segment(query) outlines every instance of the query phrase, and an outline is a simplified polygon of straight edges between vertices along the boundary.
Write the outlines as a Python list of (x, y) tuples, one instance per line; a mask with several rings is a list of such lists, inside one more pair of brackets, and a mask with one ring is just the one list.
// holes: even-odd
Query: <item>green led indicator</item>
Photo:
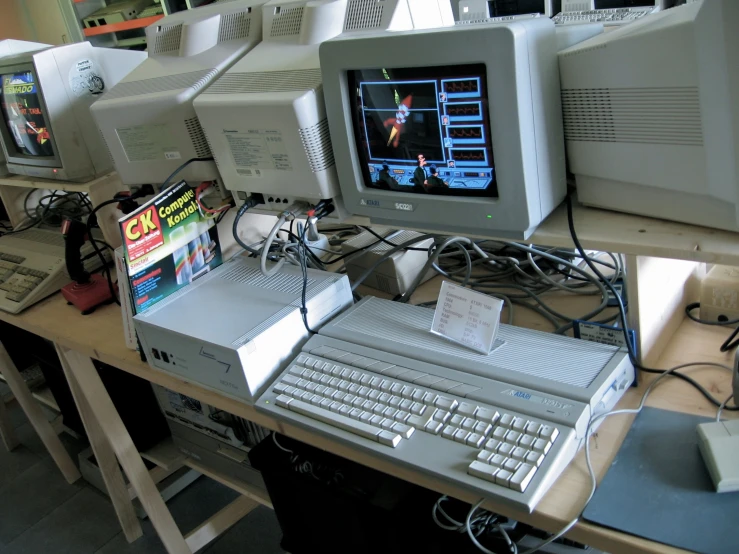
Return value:
[(489, 219), (492, 219), (492, 215), (488, 214), (486, 217)]

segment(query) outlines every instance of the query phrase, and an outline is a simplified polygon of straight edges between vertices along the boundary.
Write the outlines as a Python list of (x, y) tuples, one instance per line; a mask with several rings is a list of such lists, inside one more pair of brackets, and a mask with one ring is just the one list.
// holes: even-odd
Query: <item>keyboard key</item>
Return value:
[(394, 395), (400, 395), (400, 394), (404, 387), (402, 384), (398, 383), (394, 383), (391, 387), (390, 392)]
[(468, 394), (470, 394), (480, 390), (480, 387), (465, 384), (461, 384), (447, 391), (457, 396), (464, 397)]
[(514, 419), (514, 417), (509, 414), (503, 414), (500, 419), (499, 425), (505, 428), (510, 429)]
[(437, 409), (432, 416), (434, 420), (442, 423), (446, 423), (450, 418), (452, 413), (441, 409)]
[(465, 442), (466, 444), (473, 447), (478, 448), (481, 446), (484, 441), (484, 437), (481, 435), (475, 433), (471, 433), (466, 437)]
[(468, 467), (468, 474), (485, 480), (489, 482), (496, 483), (496, 474), (499, 470), (496, 468), (479, 461), (473, 461)]
[(559, 433), (555, 427), (544, 425), (539, 431), (539, 437), (550, 442), (554, 442), (557, 437)]
[(417, 429), (424, 429), (427, 423), (432, 419), (426, 415), (420, 416), (415, 415), (411, 415), (406, 422), (407, 424), (412, 426)]
[(459, 429), (454, 433), (453, 437), (453, 441), (461, 443), (464, 444), (466, 440), (467, 436), (471, 435), (470, 434), (469, 432), (463, 429)]
[(457, 413), (467, 417), (473, 417), (478, 408), (477, 405), (466, 402), (463, 402), (458, 405), (456, 412)]
[(376, 414), (372, 416), (370, 420), (370, 424), (374, 426), (379, 426), (379, 425), (382, 421), (385, 418)]
[(511, 425), (511, 429), (512, 429), (520, 433), (523, 433), (527, 423), (528, 422), (524, 419), (519, 417), (515, 417)]
[(413, 427), (400, 423), (396, 423), (392, 429), (395, 433), (400, 434), (402, 438), (409, 439), (415, 431)]
[(532, 450), (543, 454), (547, 454), (551, 446), (551, 443), (543, 439), (537, 439), (532, 446)]
[(536, 422), (531, 421), (527, 425), (525, 431), (528, 434), (537, 437), (540, 429), (542, 425)]
[(476, 421), (474, 429), (475, 432), (484, 436), (488, 434), (492, 429), (492, 425), (489, 423), (480, 421)]
[(475, 420), (471, 418), (465, 418), (460, 427), (471, 432), (473, 431), (476, 424)]
[(325, 386), (330, 386), (330, 384), (333, 378), (329, 375), (322, 375), (320, 379), (320, 383)]
[[(292, 385), (296, 385), (300, 386), (300, 383), (301, 379), (293, 375), (285, 375), (282, 379), (281, 381), (287, 384)], [(307, 382), (304, 383), (307, 384)]]
[(368, 374), (364, 374), (360, 379), (360, 383), (362, 386), (369, 387), (373, 377)]
[(422, 401), (423, 403), (428, 406), (434, 406), (436, 401), (438, 397), (435, 393), (427, 392), (423, 395)]
[(533, 435), (524, 434), (519, 441), (519, 445), (524, 448), (528, 450), (530, 450), (532, 447), (536, 439), (536, 437), (532, 436)]
[(426, 392), (420, 389), (414, 389), (412, 396), (412, 400), (415, 402), (421, 402)]
[(358, 392), (357, 390), (357, 395), (362, 397), (366, 399), (371, 391), (368, 387), (364, 386), (360, 386)]
[(378, 402), (387, 405), (392, 397), (392, 395), (387, 393), (382, 393), (378, 399)]
[(292, 399), (285, 397), (289, 400), (288, 409), (297, 413), (325, 423), (371, 440), (377, 441), (387, 445), (395, 447), (400, 440), (400, 436), (396, 434), (397, 442), (390, 440), (386, 436), (381, 440), (378, 436), (384, 432), (380, 429), (335, 413), (321, 409), (301, 401)]
[(378, 390), (373, 390), (368, 394), (367, 398), (373, 401), (377, 401), (380, 396), (382, 393)]
[(392, 419), (394, 416), (398, 411), (396, 408), (390, 406), (385, 409), (385, 410), (382, 414), (383, 416), (387, 418)]
[(443, 427), (443, 423), (431, 419), (428, 423), (425, 428), (426, 432), (436, 435), (440, 432)]
[(369, 423), (370, 419), (372, 418), (373, 414), (366, 411), (363, 411), (360, 415), (358, 420), (364, 423)]
[(439, 396), (434, 403), (436, 407), (444, 409), (448, 411), (452, 411), (459, 405), (456, 399), (440, 396)]
[(386, 418), (381, 421), (379, 426), (383, 429), (386, 430), (392, 430), (394, 427), (396, 423), (391, 419)]
[(374, 414), (380, 415), (383, 413), (388, 406), (386, 404), (378, 403), (376, 403), (372, 410)]
[(495, 452), (497, 452), (500, 447), (504, 443), (498, 440), (494, 439), (491, 439), (487, 441), (485, 445), (485, 449)]
[(511, 454), (511, 457), (516, 460), (521, 461), (525, 461), (527, 455), (529, 451), (527, 449), (520, 447), (516, 447)]
[(494, 429), (491, 437), (500, 441), (504, 441), (505, 437), (508, 433), (508, 429), (499, 426)]
[(505, 469), (500, 469), (495, 475), (495, 481), (497, 484), (505, 487), (509, 487), (510, 480), (513, 475), (511, 472)]
[(408, 412), (402, 410), (398, 410), (394, 416), (394, 419), (399, 422), (404, 423), (407, 421), (411, 414)]
[(402, 402), (402, 398), (401, 398), (397, 396), (393, 396), (388, 400), (387, 404), (397, 409), (399, 408)]
[(514, 446), (509, 443), (502, 443), (500, 447), (498, 449), (498, 453), (499, 453), (504, 456), (509, 456), (515, 448), (515, 446)]
[[(282, 393), (287, 389), (289, 385), (285, 383), (281, 382), (277, 384), (276, 384), (274, 388), (273, 387), (273, 392), (281, 394)], [(289, 392), (288, 395), (289, 397)]]
[(489, 459), (493, 457), (496, 453), (486, 450), (482, 450), (477, 456), (477, 461), (484, 463), (487, 463)]
[(360, 386), (360, 385), (354, 383), (350, 385), (348, 389), (348, 392), (354, 395), (357, 395), (361, 387)]
[(421, 415), (425, 412), (426, 408), (426, 406), (425, 405), (418, 402), (412, 402), (409, 410), (412, 414), (417, 415)]
[(437, 381), (430, 385), (430, 388), (443, 392), (447, 392), (452, 389), (462, 384), (462, 383), (448, 379), (441, 379), (443, 380)]
[(301, 376), (304, 369), (303, 367), (296, 365), (294, 365), (290, 368), (289, 373), (295, 376), (299, 377)]
[(505, 456), (498, 453), (496, 453), (488, 460), (488, 464), (497, 468), (503, 468), (504, 465), (507, 459)]
[(508, 458), (504, 464), (503, 468), (513, 473), (514, 473), (521, 463), (519, 460), (516, 460), (512, 458)]
[(278, 406), (285, 408), (287, 408), (292, 401), (295, 401), (292, 398), (285, 395), (279, 395), (276, 399), (275, 401)]
[(540, 466), (544, 459), (544, 455), (538, 452), (530, 451), (527, 455), (526, 460), (525, 460), (527, 464), (532, 465), (536, 467)]
[(519, 432), (511, 430), (506, 435), (504, 441), (513, 445), (518, 445), (518, 442), (522, 436)]
[(407, 385), (402, 388), (399, 395), (405, 399), (411, 399), (412, 397), (413, 391), (416, 390), (412, 387)]
[(362, 412), (363, 411), (357, 408), (353, 408), (347, 415), (353, 419), (358, 419)]
[(431, 375), (426, 375), (426, 376), (415, 380), (413, 384), (426, 387), (430, 387), (432, 384), (442, 380), (443, 378)]
[(315, 394), (318, 394), (322, 396), (325, 396), (325, 391), (328, 389), (323, 385), (317, 385), (314, 390)]
[(521, 464), (518, 468), (510, 480), (510, 488), (519, 492), (524, 492), (530, 483), (534, 476), (536, 471), (536, 467), (528, 464)]

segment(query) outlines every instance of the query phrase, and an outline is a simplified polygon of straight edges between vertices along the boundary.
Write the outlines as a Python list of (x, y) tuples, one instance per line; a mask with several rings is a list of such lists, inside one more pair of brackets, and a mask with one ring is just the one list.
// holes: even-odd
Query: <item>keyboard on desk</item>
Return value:
[(390, 459), (395, 463), (431, 473), (435, 478), (463, 486), (483, 496), (493, 497), (530, 512), (578, 449), (574, 428), (474, 399), (482, 388), (453, 379), (445, 368), (407, 359), (403, 365), (384, 361), (388, 355), (378, 350), (366, 355), (369, 349), (346, 342), (315, 336), (259, 402), (258, 407), (280, 418), (336, 438), (348, 439), (353, 445)]
[[(64, 258), (64, 238), (58, 230), (30, 229), (25, 231), (6, 236), (0, 236), (0, 310), (12, 313), (18, 313), (59, 290), (70, 281)], [(85, 261), (85, 270), (92, 271), (100, 267), (99, 259), (95, 256)], [(92, 248), (88, 242), (82, 250), (82, 256), (89, 256), (92, 252)]]
[(658, 8), (653, 6), (649, 7), (619, 8), (606, 9), (584, 10), (561, 12), (552, 19), (556, 25), (568, 25), (588, 23), (602, 23), (607, 26), (615, 26), (622, 25), (633, 22), (658, 11)]

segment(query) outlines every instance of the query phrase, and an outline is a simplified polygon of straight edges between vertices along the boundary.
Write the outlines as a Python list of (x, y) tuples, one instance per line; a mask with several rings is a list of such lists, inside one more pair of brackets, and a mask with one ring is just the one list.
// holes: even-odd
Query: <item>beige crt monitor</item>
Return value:
[(257, 211), (281, 212), (297, 202), (314, 205), (322, 200), (333, 200), (336, 210), (328, 217), (340, 219), (346, 215), (339, 198), (340, 190), (326, 113), (319, 57), (320, 44), (342, 33), (354, 35), (386, 29), (399, 30), (434, 27), (454, 24), (449, 0), (272, 0), (264, 5), (264, 40), (209, 87), (195, 100), (194, 105), (227, 189), (244, 197), (253, 193), (262, 193), (267, 204), (258, 206)]
[(329, 125), (344, 204), (349, 213), (366, 216), (379, 225), (488, 236), (526, 238), (565, 197), (566, 175), (554, 23), (547, 18), (534, 18), (506, 23), (475, 23), (456, 27), (394, 33), (386, 32), (334, 39), (321, 45), (320, 56)]
[[(146, 29), (149, 59), (129, 75), (107, 95), (93, 106), (92, 112), (110, 150), (116, 169), (124, 184), (161, 184), (179, 167), (190, 159), (211, 157), (211, 151), (193, 107), (193, 101), (201, 92), (262, 39), (262, 6), (265, 0), (235, 0), (179, 12), (161, 19)], [(191, 163), (177, 176), (193, 183), (221, 179), (214, 161)]]
[(9, 173), (66, 181), (85, 182), (112, 170), (111, 160), (90, 113), (91, 104), (146, 58), (147, 53), (94, 47), (88, 41), (17, 54), (0, 59), (0, 138)]
[(739, 230), (739, 3), (735, 0), (708, 0), (673, 8), (645, 17), (640, 21), (599, 36), (559, 53), (566, 143), (570, 171), (575, 174), (579, 199), (584, 203), (605, 208), (729, 230)]
[[(20, 53), (40, 50), (52, 47), (46, 44), (9, 39), (5, 40), (0, 40), (0, 59)], [(0, 178), (9, 175), (7, 168), (6, 161), (2, 148), (0, 148)]]

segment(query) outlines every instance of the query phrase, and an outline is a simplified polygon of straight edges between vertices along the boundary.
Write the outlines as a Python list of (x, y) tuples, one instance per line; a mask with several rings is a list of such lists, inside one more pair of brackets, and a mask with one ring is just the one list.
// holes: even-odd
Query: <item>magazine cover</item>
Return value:
[(125, 262), (130, 284), (133, 307), (137, 315), (153, 305), (223, 263), (215, 218), (208, 217), (199, 210), (194, 191), (184, 180), (165, 190), (132, 213), (119, 220), (123, 239)]

